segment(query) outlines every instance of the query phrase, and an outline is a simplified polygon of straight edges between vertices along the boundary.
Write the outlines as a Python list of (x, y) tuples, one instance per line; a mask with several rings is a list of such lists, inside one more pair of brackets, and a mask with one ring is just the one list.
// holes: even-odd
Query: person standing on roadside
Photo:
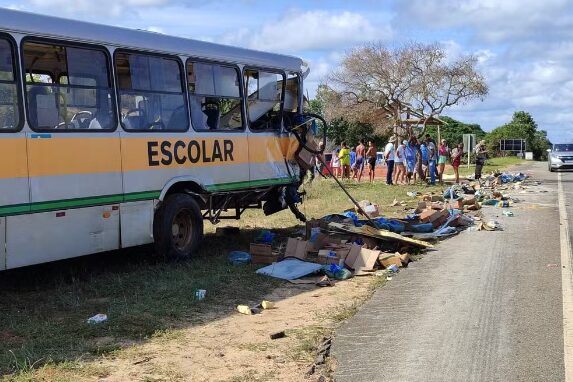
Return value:
[(387, 144), (385, 148), (384, 155), (385, 161), (387, 165), (387, 169), (386, 182), (387, 185), (392, 185), (393, 183), (394, 161), (395, 149), (394, 144), (396, 141), (396, 137), (392, 136)]
[(398, 144), (395, 150), (395, 160), (394, 158), (395, 172), (394, 183), (398, 185), (399, 184), (404, 184), (405, 182), (406, 169), (405, 168), (405, 149), (407, 142), (405, 139), (401, 144)]
[(340, 162), (339, 153), (340, 149), (339, 148), (335, 148), (332, 154), (331, 162), (331, 166), (332, 172), (334, 177), (340, 177)]
[(463, 144), (459, 144), (452, 150), (451, 155), (451, 159), (453, 170), (454, 168), (455, 182), (457, 184), (459, 184), (459, 167), (461, 163), (461, 160), (463, 152)]
[(350, 176), (353, 178), (355, 174), (354, 173), (356, 158), (356, 154), (355, 149), (356, 148), (352, 147), (350, 153)]
[(438, 170), (439, 182), (443, 184), (443, 176), (448, 158), (450, 157), (450, 150), (445, 139), (442, 139), (438, 149)]
[(347, 178), (345, 179), (350, 179), (350, 150), (347, 145), (346, 142), (342, 142), (341, 146), (342, 146), (340, 151), (339, 154), (340, 164), (342, 171), (342, 179)]
[(375, 174), (375, 169), (377, 157), (377, 153), (375, 144), (371, 141), (369, 141), (368, 144), (368, 148), (365, 155), (366, 155), (366, 159), (368, 164), (369, 176), (369, 180), (371, 184), (374, 180)]
[(364, 168), (365, 148), (365, 147), (362, 140), (359, 140), (359, 144), (356, 148), (356, 157), (354, 165), (353, 173), (353, 177), (356, 177), (358, 182), (360, 183)]
[(478, 144), (474, 149), (475, 154), (476, 158), (475, 179), (477, 180), (481, 179), (482, 175), (482, 169), (484, 164), (487, 157), (487, 150), (486, 145), (484, 140), (481, 140)]
[(422, 164), (422, 170), (425, 178), (426, 177), (428, 176), (428, 164), (429, 166), (428, 159), (428, 150), (427, 145), (425, 141), (422, 141), (420, 145), (421, 158)]
[(408, 183), (411, 183), (412, 179), (415, 183), (416, 179), (416, 174), (415, 169), (416, 163), (417, 145), (417, 141), (416, 137), (412, 137), (407, 143), (405, 150), (406, 177)]
[(437, 150), (435, 145), (430, 135), (428, 133), (426, 136), (426, 146), (428, 150), (428, 168), (430, 179), (430, 184), (435, 186), (436, 174), (436, 166)]

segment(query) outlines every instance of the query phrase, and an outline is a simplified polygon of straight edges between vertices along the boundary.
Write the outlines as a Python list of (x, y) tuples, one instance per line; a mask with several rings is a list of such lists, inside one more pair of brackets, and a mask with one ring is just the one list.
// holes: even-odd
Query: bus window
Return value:
[(247, 97), (247, 109), (250, 129), (254, 131), (271, 130), (277, 130), (281, 128), (282, 117), (284, 76), (281, 74), (252, 69), (247, 69), (244, 73), (245, 89)]
[(19, 100), (17, 88), (17, 79), (15, 74), (14, 57), (13, 52), (14, 48), (12, 44), (9, 40), (0, 37), (0, 132), (7, 132), (17, 130), (20, 125)]
[(188, 62), (187, 67), (189, 86), (189, 93), (193, 126), (197, 130), (224, 130), (239, 131), (243, 129), (243, 123), (239, 79), (239, 73), (236, 68), (215, 64)]
[(189, 120), (182, 79), (181, 68), (177, 59), (153, 55), (134, 53), (118, 52), (115, 57), (115, 61), (120, 99), (121, 118), (124, 129), (130, 131), (151, 131), (155, 130), (168, 131), (186, 131), (189, 126)]
[(102, 49), (78, 47), (57, 44), (25, 41), (23, 45), (24, 62), (29, 124), (34, 130), (67, 130), (90, 129), (102, 131), (115, 129), (116, 122), (109, 70), (109, 63), (107, 54)]
[(299, 111), (299, 90), (300, 92), (299, 76), (296, 74), (288, 74), (285, 90), (284, 111), (289, 112), (295, 113)]

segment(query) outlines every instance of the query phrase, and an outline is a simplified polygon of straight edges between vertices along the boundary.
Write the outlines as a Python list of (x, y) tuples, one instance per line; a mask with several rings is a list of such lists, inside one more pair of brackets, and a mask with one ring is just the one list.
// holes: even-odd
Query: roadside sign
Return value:
[(524, 139), (501, 139), (499, 147), (500, 147), (500, 151), (505, 151), (523, 153), (526, 149), (526, 140)]
[(476, 135), (474, 134), (463, 134), (464, 153), (472, 152), (475, 147), (476, 143)]

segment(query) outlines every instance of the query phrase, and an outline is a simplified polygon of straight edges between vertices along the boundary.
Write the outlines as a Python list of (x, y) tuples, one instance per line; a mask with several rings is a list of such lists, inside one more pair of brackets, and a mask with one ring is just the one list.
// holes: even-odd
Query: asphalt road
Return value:
[[(513, 193), (521, 201), (512, 208), (515, 217), (502, 217), (500, 208), (488, 207), (483, 208), (485, 216), (499, 221), (505, 230), (497, 232), (465, 232), (440, 244), (438, 249), (404, 270), (384, 287), (377, 291), (369, 302), (337, 332), (332, 351), (337, 363), (335, 378), (337, 382), (386, 381), (565, 381), (562, 275), (558, 194), (558, 175), (548, 172), (545, 163), (536, 163), (522, 169), (541, 182), (540, 186), (532, 187), (525, 193)], [(567, 214), (573, 217), (573, 173), (561, 173)], [(573, 242), (573, 232), (568, 232)]]

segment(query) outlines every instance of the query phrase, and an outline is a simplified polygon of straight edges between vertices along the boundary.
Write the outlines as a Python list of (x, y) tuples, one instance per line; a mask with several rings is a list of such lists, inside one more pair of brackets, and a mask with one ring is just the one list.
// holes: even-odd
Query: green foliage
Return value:
[(327, 137), (330, 143), (337, 145), (344, 141), (351, 147), (354, 147), (358, 145), (360, 139), (362, 139), (365, 145), (371, 139), (377, 147), (380, 147), (386, 143), (392, 132), (387, 132), (385, 133), (375, 129), (370, 123), (350, 122), (342, 118), (338, 118), (330, 122), (328, 131), (327, 132)]
[[(445, 116), (439, 118), (447, 124), (440, 126), (440, 133), (441, 139), (445, 139), (450, 147), (459, 143), (463, 143), (463, 134), (475, 134), (478, 141), (484, 138), (486, 134), (478, 124), (467, 124), (449, 117)], [(438, 139), (438, 130), (437, 126), (428, 126), (426, 133), (430, 134), (434, 139)]]
[(551, 143), (547, 138), (547, 133), (543, 130), (537, 130), (538, 126), (530, 114), (524, 111), (515, 112), (511, 121), (491, 131), (486, 138), (486, 142), (490, 153), (499, 153), (499, 141), (505, 139), (525, 139), (527, 150), (533, 152), (534, 159), (539, 160), (546, 159), (546, 149), (550, 147)]

